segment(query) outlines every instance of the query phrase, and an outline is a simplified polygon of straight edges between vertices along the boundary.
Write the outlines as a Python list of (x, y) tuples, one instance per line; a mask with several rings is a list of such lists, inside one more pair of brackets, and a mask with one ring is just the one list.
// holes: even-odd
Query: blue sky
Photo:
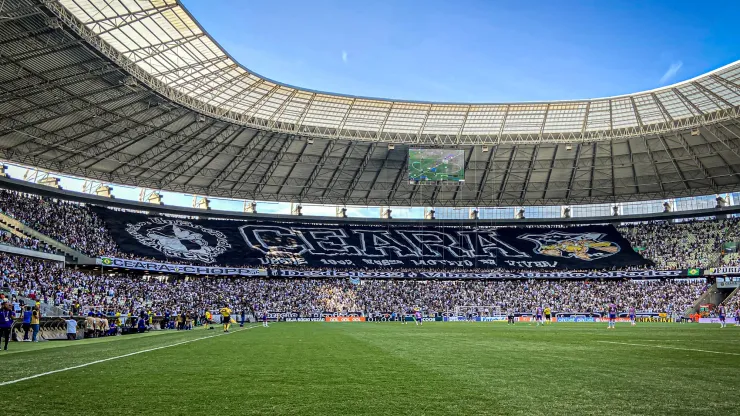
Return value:
[(438, 101), (500, 102), (590, 98), (615, 95), (650, 89), (693, 77), (740, 59), (740, 32), (736, 25), (736, 16), (740, 15), (740, 1), (712, 2), (710, 7), (687, 1), (658, 1), (652, 2), (608, 1), (440, 1), (376, 0), (372, 1), (290, 0), (184, 0), (185, 6), (211, 35), (240, 62), (257, 73), (281, 82), (319, 90), (366, 96)]
[[(243, 65), (268, 78), (301, 87), (355, 95), (428, 101), (471, 102), (502, 102), (592, 98), (636, 92), (688, 79), (740, 59), (740, 34), (735, 21), (740, 14), (740, 1), (714, 1), (705, 5), (687, 1), (634, 2), (630, 1), (510, 1), (480, 0), (439, 1), (381, 0), (366, 1), (292, 0), (182, 0), (187, 8), (208, 32)], [(191, 206), (192, 196), (163, 192), (165, 204)], [(115, 197), (137, 200), (140, 189), (113, 185)], [(289, 214), (290, 204), (259, 203), (258, 211)], [(241, 211), (243, 202), (212, 199), (212, 208)], [(423, 208), (393, 208), (394, 217), (423, 217)], [(304, 206), (305, 215), (334, 215), (334, 207)], [(349, 216), (379, 216), (379, 207), (349, 209)], [(65, 189), (81, 191), (83, 180), (63, 177), (62, 185)], [(11, 167), (10, 176), (22, 179), (24, 168)]]

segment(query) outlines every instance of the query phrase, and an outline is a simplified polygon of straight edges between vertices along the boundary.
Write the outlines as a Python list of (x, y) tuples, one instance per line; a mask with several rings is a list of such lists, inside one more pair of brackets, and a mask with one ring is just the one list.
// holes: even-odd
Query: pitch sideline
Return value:
[(259, 327), (259, 325), (256, 325), (237, 330), (233, 332), (216, 334), (190, 340), (182, 341), (167, 345), (147, 349), (124, 354), (119, 356), (111, 357), (61, 369), (55, 370), (4, 382), (0, 382), (0, 387), (53, 374), (86, 367), (96, 364), (128, 357), (145, 353), (177, 346), (202, 340), (231, 334)]
[(80, 340), (75, 340), (75, 342), (51, 342), (52, 346), (46, 346), (50, 342), (46, 341), (40, 344), (41, 348), (30, 349), (26, 350), (16, 350), (16, 349), (5, 351), (1, 354), (4, 356), (36, 352), (57, 350), (63, 348), (72, 348), (90, 345), (105, 345), (116, 342), (120, 342), (132, 340), (138, 340), (171, 335), (181, 332), (179, 331), (157, 331), (155, 332), (149, 332), (142, 334), (136, 334), (132, 336), (111, 336), (103, 338), (92, 338)]
[(657, 345), (629, 343), (612, 341), (595, 341), (601, 343), (613, 344), (644, 347), (664, 349), (681, 350), (685, 351), (700, 352), (706, 353), (727, 355), (740, 356), (740, 353), (725, 352), (696, 349), (690, 348), (674, 347)]

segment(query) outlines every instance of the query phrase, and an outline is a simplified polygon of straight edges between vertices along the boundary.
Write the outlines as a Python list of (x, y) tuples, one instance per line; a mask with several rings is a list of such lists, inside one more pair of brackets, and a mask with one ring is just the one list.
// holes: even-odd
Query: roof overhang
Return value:
[(445, 146), (486, 144), (565, 143), (600, 141), (674, 132), (738, 118), (740, 111), (740, 61), (687, 81), (653, 90), (620, 96), (587, 100), (488, 104), (419, 102), (359, 97), (314, 91), (279, 83), (254, 73), (231, 57), (176, 0), (61, 0), (48, 3), (49, 9), (86, 41), (145, 85), (171, 100), (208, 116), (245, 126), (274, 132), (325, 138)]
[[(558, 133), (558, 138), (524, 134), (503, 135), (507, 125), (535, 121), (509, 111), (499, 135), (448, 135), (449, 141), (465, 151), (466, 182), (417, 185), (408, 182), (406, 149), (419, 144), (418, 135), (395, 133), (390, 141), (408, 141), (390, 149), (377, 135), (360, 140), (350, 135), (323, 135), (267, 123), (238, 122), (222, 114), (194, 110), (199, 99), (150, 75), (102, 38), (128, 27), (139, 27), (154, 19), (190, 18), (176, 2), (78, 1), (74, 4), (105, 9), (94, 23), (82, 24), (70, 0), (61, 3), (30, 0), (8, 0), (3, 4), (0, 33), (0, 159), (51, 171), (114, 183), (207, 196), (266, 201), (375, 206), (428, 206), (479, 207), (613, 203), (721, 194), (740, 190), (740, 123), (734, 114), (740, 95), (737, 64), (671, 88), (644, 93), (647, 101), (656, 98), (653, 117), (675, 114), (657, 104), (664, 94), (673, 94), (691, 117), (673, 120), (689, 127), (648, 130), (648, 114), (630, 109), (643, 127), (625, 135), (614, 129), (600, 139), (589, 140), (578, 132)], [(613, 118), (610, 111), (596, 113), (596, 101), (570, 103), (588, 107), (586, 125), (595, 117)], [(635, 95), (602, 100), (616, 110), (615, 103), (643, 103)], [(558, 120), (552, 112), (565, 103), (548, 103), (547, 120)], [(313, 111), (299, 114), (304, 128), (314, 121)], [(179, 49), (152, 35), (147, 42), (163, 43), (162, 50)], [(185, 80), (199, 65), (175, 70)], [(351, 125), (353, 113), (345, 108), (344, 127)], [(423, 116), (430, 129), (439, 119), (428, 114)], [(442, 135), (435, 135), (429, 143), (442, 143)], [(150, 48), (153, 60), (161, 50)], [(120, 6), (133, 7), (127, 15)], [(205, 34), (189, 41), (209, 39)], [(200, 28), (182, 23), (195, 32)], [(210, 79), (204, 71), (199, 78)], [(487, 152), (481, 145), (489, 142)]]

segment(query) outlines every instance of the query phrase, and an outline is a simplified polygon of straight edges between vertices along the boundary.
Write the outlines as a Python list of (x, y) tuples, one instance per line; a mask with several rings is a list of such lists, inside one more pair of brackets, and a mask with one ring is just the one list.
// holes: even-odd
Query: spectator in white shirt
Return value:
[(71, 315), (69, 318), (65, 319), (66, 325), (67, 340), (76, 340), (77, 336), (77, 322)]

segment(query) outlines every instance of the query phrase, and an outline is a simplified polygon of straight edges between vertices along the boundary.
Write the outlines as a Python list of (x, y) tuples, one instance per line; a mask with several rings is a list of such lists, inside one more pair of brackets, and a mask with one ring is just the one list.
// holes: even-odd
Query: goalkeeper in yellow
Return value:
[(224, 332), (228, 334), (231, 323), (231, 316), (232, 312), (230, 308), (226, 306), (222, 308), (219, 311), (221, 315), (221, 321), (223, 325), (224, 331)]

